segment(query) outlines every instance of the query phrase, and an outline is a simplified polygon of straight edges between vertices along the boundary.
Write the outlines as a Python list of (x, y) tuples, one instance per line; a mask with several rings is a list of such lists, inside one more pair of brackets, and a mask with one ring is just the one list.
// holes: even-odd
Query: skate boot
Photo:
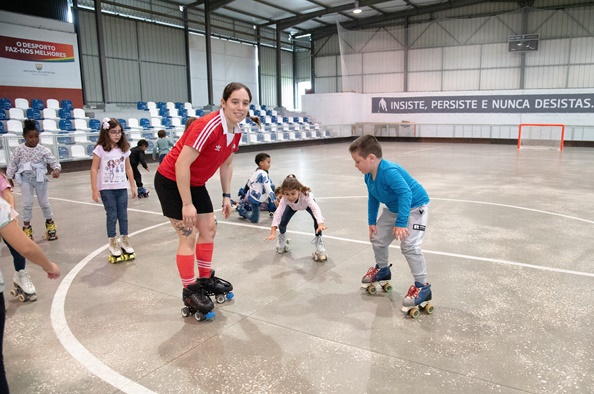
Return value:
[(11, 291), (11, 295), (18, 298), (21, 302), (30, 301), (36, 301), (37, 299), (36, 290), (32, 282), (29, 274), (26, 269), (23, 269), (14, 273), (13, 282), (14, 287)]
[(110, 253), (108, 257), (108, 261), (113, 264), (118, 263), (123, 261), (122, 252), (122, 251), (121, 247), (120, 247), (116, 237), (110, 237), (109, 240), (109, 251)]
[(33, 240), (33, 233), (31, 225), (26, 225), (28, 226), (23, 226), (22, 228), (26, 235), (32, 240)]
[(208, 296), (215, 296), (216, 302), (220, 304), (225, 302), (226, 300), (230, 300), (234, 297), (233, 288), (231, 283), (215, 276), (215, 271), (211, 270), (210, 278), (198, 278), (196, 283), (199, 283), (206, 291)]
[(376, 294), (378, 285), (381, 289), (387, 293), (392, 293), (392, 285), (390, 284), (391, 276), (391, 269), (390, 271), (391, 264), (387, 266), (380, 269), (377, 263), (375, 267), (370, 267), (367, 272), (362, 279), (362, 283), (361, 287), (366, 290), (370, 294)]
[(137, 191), (138, 198), (148, 198), (149, 196), (149, 192), (146, 188), (142, 187), (139, 187)]
[(290, 239), (287, 238), (286, 233), (279, 233), (276, 249), (277, 253), (281, 254), (287, 252), (289, 249), (288, 244), (290, 243)]
[(131, 260), (135, 259), (135, 252), (134, 248), (130, 245), (129, 238), (127, 235), (122, 235), (118, 242), (119, 245), (123, 253), (122, 254), (122, 259), (125, 261)]
[(423, 284), (415, 281), (415, 284), (410, 287), (408, 292), (402, 302), (402, 312), (413, 318), (418, 318), (420, 314), (419, 310), (423, 310), (428, 314), (433, 314), (434, 308), (429, 302), (432, 298), (431, 285), (428, 283)]
[(315, 244), (316, 248), (316, 251), (312, 253), (312, 258), (316, 261), (326, 261), (327, 259), (327, 255), (325, 247), (324, 242), (321, 235), (317, 235), (312, 241), (312, 244)]
[(238, 205), (236, 209), (238, 213), (241, 218), (248, 218), (247, 210), (246, 210), (244, 205), (240, 204), (241, 205)]
[(58, 239), (57, 231), (56, 230), (56, 226), (52, 219), (47, 219), (45, 224), (46, 228), (46, 231), (44, 237), (50, 241)]
[(199, 284), (195, 283), (182, 290), (182, 297), (185, 307), (181, 309), (182, 316), (187, 317), (193, 314), (197, 321), (203, 321), (207, 319), (212, 319), (215, 315), (213, 310), (214, 306), (205, 289)]

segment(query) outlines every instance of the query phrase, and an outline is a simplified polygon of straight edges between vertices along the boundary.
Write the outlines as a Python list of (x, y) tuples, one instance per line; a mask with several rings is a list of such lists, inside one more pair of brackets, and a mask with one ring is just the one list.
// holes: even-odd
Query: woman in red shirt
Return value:
[[(230, 83), (225, 87), (221, 101), (221, 109), (197, 119), (190, 125), (157, 169), (154, 185), (161, 204), (164, 216), (168, 217), (179, 237), (176, 261), (183, 287), (182, 297), (186, 307), (182, 309), (182, 315), (187, 316), (194, 313), (197, 320), (214, 318), (214, 305), (209, 296), (214, 295), (219, 303), (233, 297), (232, 284), (214, 276), (214, 270), (211, 270), (214, 241), (216, 229), (212, 202), (205, 185), (219, 168), (223, 194), (222, 211), (226, 219), (231, 213), (230, 193), (233, 155), (238, 149), (242, 131), (239, 125), (248, 115), (252, 96), (248, 87), (240, 83)], [(194, 259), (197, 263), (199, 274), (198, 280), (194, 274)], [(259, 119), (254, 117), (254, 121), (259, 124)]]

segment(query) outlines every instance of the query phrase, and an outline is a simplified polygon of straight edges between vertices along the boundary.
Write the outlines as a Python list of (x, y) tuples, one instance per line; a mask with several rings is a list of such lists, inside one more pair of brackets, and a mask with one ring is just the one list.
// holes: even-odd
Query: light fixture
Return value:
[(359, 8), (359, 1), (355, 1), (355, 7), (353, 11), (351, 11), (355, 14), (358, 14), (362, 12), (361, 8)]

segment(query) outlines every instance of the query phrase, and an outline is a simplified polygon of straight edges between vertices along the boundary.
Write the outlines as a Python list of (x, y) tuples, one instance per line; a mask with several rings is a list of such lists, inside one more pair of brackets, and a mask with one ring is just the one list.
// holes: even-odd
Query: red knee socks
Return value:
[(196, 244), (196, 259), (200, 278), (209, 278), (211, 273), (212, 260), (214, 245), (213, 243), (204, 243), (202, 244)]

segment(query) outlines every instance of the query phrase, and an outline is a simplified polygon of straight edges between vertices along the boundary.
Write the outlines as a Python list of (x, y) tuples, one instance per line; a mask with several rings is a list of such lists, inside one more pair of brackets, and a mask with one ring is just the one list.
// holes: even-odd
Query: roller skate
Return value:
[(215, 276), (215, 271), (211, 270), (210, 278), (198, 278), (196, 283), (199, 283), (206, 291), (208, 296), (214, 296), (217, 303), (221, 304), (228, 300), (233, 299), (234, 295), (232, 291), (233, 287), (231, 283)]
[(137, 194), (138, 198), (148, 198), (149, 196), (149, 192), (146, 188), (142, 187), (140, 187), (139, 189), (138, 187)]
[(57, 231), (56, 230), (56, 226), (52, 219), (46, 219), (46, 224), (45, 222), (46, 230), (44, 237), (48, 240), (52, 241), (58, 239)]
[(116, 237), (110, 237), (109, 240), (109, 251), (110, 253), (108, 257), (108, 262), (113, 264), (118, 263), (124, 261), (122, 255), (122, 250), (120, 246)]
[(433, 314), (434, 308), (429, 302), (432, 298), (431, 285), (428, 283), (423, 284), (415, 281), (415, 284), (410, 287), (408, 292), (402, 302), (402, 307), (401, 311), (405, 314), (413, 318), (418, 318), (420, 314), (420, 310), (424, 310), (428, 314)]
[(36, 290), (32, 282), (29, 274), (26, 269), (23, 269), (14, 273), (13, 282), (14, 287), (11, 291), (11, 295), (18, 298), (21, 302), (30, 301), (36, 301), (37, 299)]
[(33, 233), (31, 225), (26, 225), (22, 227), (22, 228), (26, 235), (32, 240), (33, 240)]
[(315, 244), (316, 248), (316, 251), (312, 253), (312, 258), (316, 261), (326, 261), (327, 259), (327, 255), (325, 247), (324, 242), (321, 235), (317, 235), (312, 241), (312, 244)]
[(370, 267), (365, 275), (363, 276), (362, 281), (361, 288), (366, 290), (366, 292), (373, 295), (377, 293), (378, 285), (385, 293), (391, 293), (393, 289), (390, 283), (391, 277), (391, 269), (390, 271), (391, 264), (387, 266), (380, 269), (377, 263), (375, 267)]
[(133, 260), (135, 259), (135, 252), (134, 248), (130, 245), (129, 238), (127, 235), (122, 235), (118, 242), (119, 245), (123, 253), (121, 254), (124, 261)]
[(279, 233), (276, 249), (277, 253), (281, 254), (287, 252), (289, 249), (288, 244), (290, 243), (290, 239), (286, 238), (286, 233)]
[(202, 321), (214, 318), (215, 314), (214, 310), (214, 305), (207, 292), (199, 283), (195, 283), (182, 290), (182, 298), (185, 306), (181, 310), (182, 317), (187, 317), (193, 314), (197, 321)]

